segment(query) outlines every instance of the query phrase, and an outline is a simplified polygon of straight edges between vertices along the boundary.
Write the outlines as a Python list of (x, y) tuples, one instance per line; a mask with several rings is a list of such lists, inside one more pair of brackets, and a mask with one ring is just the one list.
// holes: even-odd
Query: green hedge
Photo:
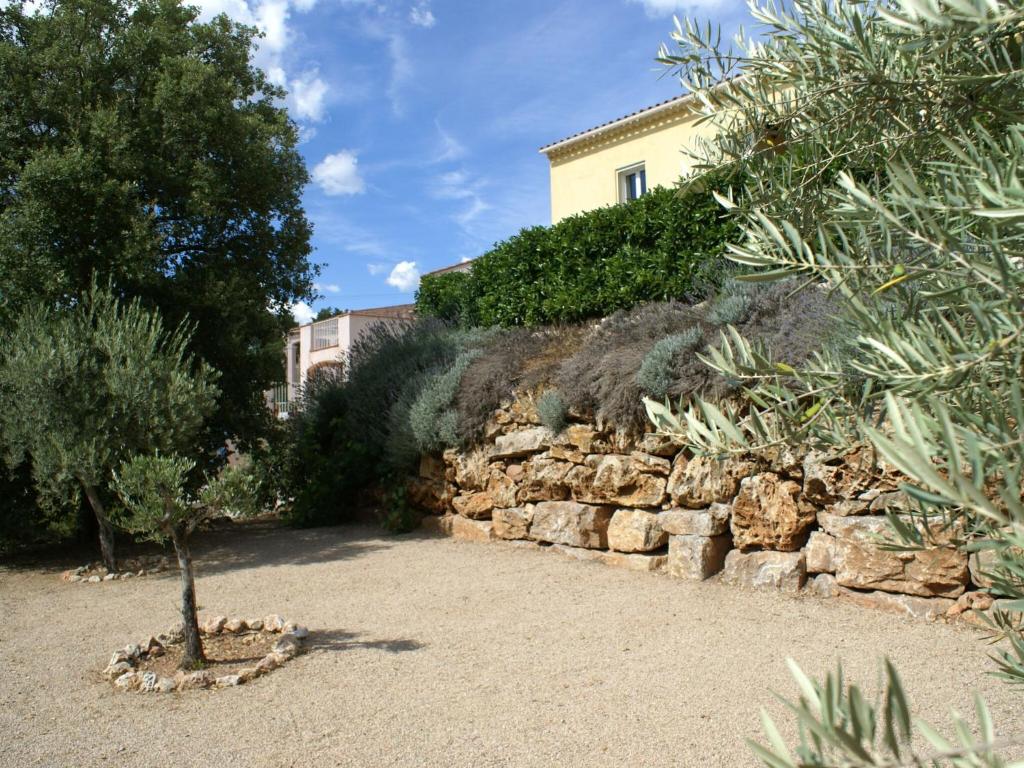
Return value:
[(550, 227), (532, 227), (499, 244), (475, 261), (471, 272), (425, 276), (416, 297), (417, 311), (425, 316), (438, 317), (467, 326), (534, 326), (600, 317), (650, 301), (692, 298), (719, 273), (726, 244), (736, 233), (736, 228), (708, 189), (685, 193), (658, 187), (640, 199), (627, 204), (611, 206), (572, 216)]

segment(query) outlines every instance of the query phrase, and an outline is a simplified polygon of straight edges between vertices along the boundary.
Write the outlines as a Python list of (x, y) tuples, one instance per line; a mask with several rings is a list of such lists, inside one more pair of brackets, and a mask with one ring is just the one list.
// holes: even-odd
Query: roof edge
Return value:
[(653, 116), (689, 105), (696, 99), (693, 93), (686, 93), (644, 108), (594, 127), (574, 134), (542, 147), (537, 151), (541, 154), (549, 155), (553, 152), (572, 145), (589, 138), (598, 136), (620, 127), (645, 120)]

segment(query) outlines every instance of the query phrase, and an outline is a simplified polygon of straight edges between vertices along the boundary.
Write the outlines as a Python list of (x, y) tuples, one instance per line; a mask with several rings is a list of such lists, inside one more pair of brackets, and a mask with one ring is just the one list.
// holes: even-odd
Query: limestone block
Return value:
[(840, 587), (838, 597), (859, 606), (924, 620), (935, 621), (942, 618), (955, 604), (955, 600), (935, 597), (928, 598), (902, 594), (893, 594), (882, 591), (861, 592)]
[(788, 592), (798, 592), (806, 581), (806, 565), (804, 552), (780, 552), (762, 551), (746, 553), (734, 549), (727, 554), (721, 578), (724, 583), (736, 586), (755, 588), (773, 588)]
[(731, 501), (739, 489), (740, 480), (756, 471), (756, 467), (753, 462), (731, 458), (722, 460), (701, 456), (688, 460), (681, 453), (676, 459), (668, 484), (668, 491), (674, 503), (690, 509), (704, 509), (712, 504)]
[(567, 474), (574, 467), (571, 463), (544, 457), (537, 457), (523, 465), (523, 476), (518, 486), (517, 500), (520, 504), (530, 502), (564, 500), (570, 498), (570, 491), (566, 478)]
[(736, 547), (742, 550), (761, 549), (777, 551), (795, 551), (801, 548), (806, 541), (808, 532), (815, 522), (816, 509), (800, 498), (801, 486), (793, 480), (785, 480), (776, 474), (767, 472), (745, 478), (741, 481), (739, 492), (732, 505), (731, 530)]
[(519, 507), (494, 510), (492, 519), (494, 535), (498, 538), (512, 540), (528, 538), (529, 527), (533, 516), (533, 505), (527, 505)]
[(427, 515), (421, 521), (421, 527), (426, 533), (435, 535), (452, 536), (452, 520), (454, 516), (441, 516)]
[(667, 543), (668, 536), (659, 524), (659, 515), (642, 510), (620, 509), (615, 512), (609, 524), (607, 535), (609, 548), (624, 553), (648, 552), (661, 548)]
[(669, 539), (667, 570), (669, 574), (676, 577), (694, 581), (700, 581), (708, 578), (721, 570), (731, 546), (731, 537), (727, 534), (715, 536), (685, 535), (672, 535)]
[(566, 477), (575, 500), (593, 504), (612, 504), (624, 507), (639, 508), (659, 506), (665, 498), (666, 479), (650, 473), (646, 465), (628, 456), (612, 454), (587, 456), (585, 466), (575, 466)]
[(821, 531), (813, 531), (804, 550), (806, 557), (807, 569), (809, 573), (835, 573), (835, 539), (830, 535)]
[(915, 551), (893, 551), (881, 548), (886, 538), (893, 538), (888, 520), (881, 517), (839, 517), (819, 512), (818, 519), (824, 531), (836, 538), (834, 560), (835, 572), (839, 585), (862, 590), (877, 590), (929, 597), (940, 596), (954, 598), (963, 592), (968, 580), (967, 554), (952, 546), (937, 546)]
[(702, 510), (680, 509), (672, 509), (661, 512), (658, 516), (661, 527), (669, 534), (679, 535), (717, 536), (728, 532), (731, 513), (731, 505), (725, 504), (713, 504), (707, 509)]
[(536, 504), (530, 527), (530, 537), (535, 540), (586, 548), (607, 548), (607, 531), (614, 509), (608, 506), (594, 506), (571, 501), (549, 501)]
[(476, 542), (487, 541), (494, 539), (492, 522), (475, 520), (460, 516), (453, 516), (452, 521), (452, 534), (453, 538), (465, 541), (472, 541)]
[(545, 427), (533, 427), (533, 428), (515, 431), (496, 437), (491, 455), (491, 459), (515, 458), (525, 456), (543, 451), (551, 441), (551, 433)]

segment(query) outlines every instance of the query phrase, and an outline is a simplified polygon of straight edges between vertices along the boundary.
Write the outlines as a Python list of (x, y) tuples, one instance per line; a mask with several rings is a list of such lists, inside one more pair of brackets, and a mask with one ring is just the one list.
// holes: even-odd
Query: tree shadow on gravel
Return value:
[(357, 649), (369, 649), (380, 650), (394, 654), (419, 650), (427, 646), (417, 641), (406, 639), (378, 640), (361, 640), (359, 633), (337, 630), (311, 631), (305, 642), (306, 649), (309, 653), (322, 652), (336, 652)]
[(194, 549), (199, 575), (208, 575), (242, 569), (281, 565), (307, 565), (346, 560), (390, 548), (394, 545), (383, 539), (384, 533), (365, 527), (345, 526), (299, 530), (273, 526), (236, 526), (231, 529), (209, 531), (200, 535)]

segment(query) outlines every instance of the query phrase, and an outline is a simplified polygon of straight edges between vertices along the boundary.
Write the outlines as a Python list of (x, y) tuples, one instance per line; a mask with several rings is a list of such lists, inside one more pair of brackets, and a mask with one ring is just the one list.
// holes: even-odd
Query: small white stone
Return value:
[(158, 677), (155, 672), (147, 671), (141, 674), (139, 686), (139, 690), (145, 692), (152, 692), (156, 690), (158, 681)]
[(160, 677), (156, 684), (155, 691), (163, 693), (169, 693), (175, 690), (175, 683), (173, 679), (166, 677)]
[(112, 662), (109, 666), (104, 669), (103, 674), (110, 679), (114, 679), (118, 678), (122, 675), (133, 670), (133, 668), (131, 664), (125, 661), (119, 661), (117, 662)]
[(265, 617), (263, 621), (263, 626), (266, 631), (273, 632), (281, 632), (286, 624), (284, 618), (279, 615), (273, 614)]
[(216, 678), (215, 685), (218, 688), (231, 687), (240, 685), (242, 681), (240, 675), (236, 674), (227, 675)]
[(93, 575), (88, 578), (88, 582), (91, 583), (100, 583), (102, 579), (99, 575)]
[(125, 691), (134, 690), (138, 684), (137, 673), (134, 671), (129, 671), (124, 673), (116, 679), (114, 683), (117, 688)]

